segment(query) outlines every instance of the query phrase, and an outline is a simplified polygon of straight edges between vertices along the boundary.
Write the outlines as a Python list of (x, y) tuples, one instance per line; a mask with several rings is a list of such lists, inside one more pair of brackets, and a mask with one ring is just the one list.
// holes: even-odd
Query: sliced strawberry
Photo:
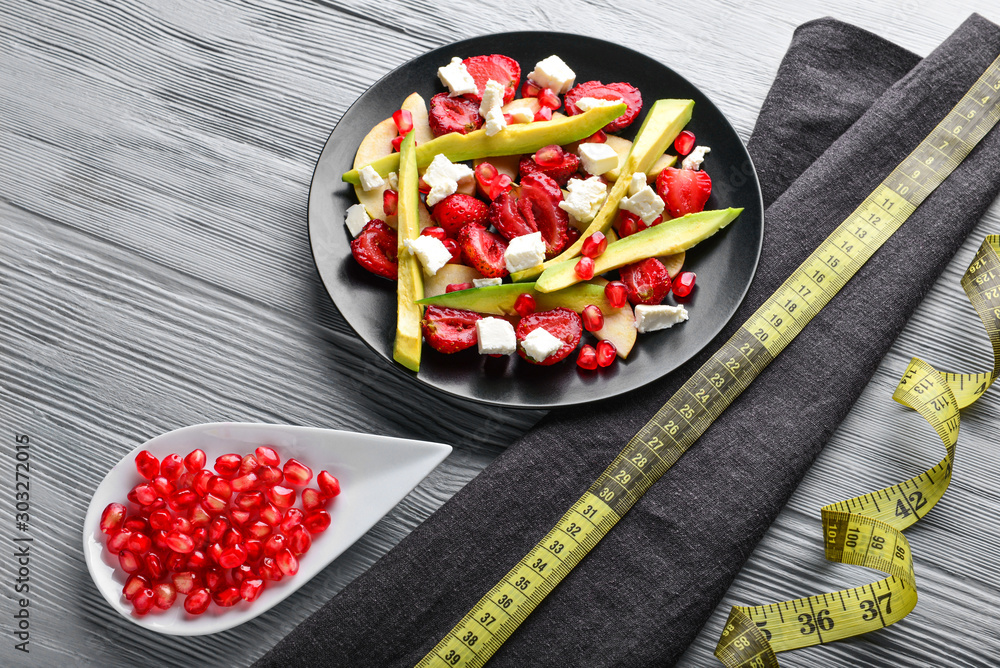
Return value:
[(444, 229), (448, 236), (455, 237), (464, 226), (470, 223), (485, 225), (487, 220), (488, 206), (480, 200), (470, 195), (459, 193), (455, 193), (442, 200), (433, 207), (432, 218)]
[[(519, 172), (522, 179), (529, 174), (542, 173), (554, 179), (559, 186), (565, 186), (569, 179), (578, 171), (580, 164), (579, 158), (574, 154), (564, 150), (556, 145), (557, 153), (543, 164), (539, 164), (533, 155), (523, 155), (519, 162)], [(551, 147), (547, 147), (540, 149), (536, 155)]]
[(355, 239), (350, 242), (352, 254), (359, 264), (374, 274), (394, 280), (398, 278), (397, 245), (397, 233), (381, 220), (373, 219), (368, 222)]
[(565, 308), (558, 308), (548, 311), (533, 313), (521, 318), (516, 328), (516, 335), (518, 342), (523, 341), (526, 336), (539, 327), (544, 327), (549, 333), (563, 341), (564, 345), (554, 353), (540, 362), (536, 362), (528, 357), (519, 345), (518, 350), (519, 355), (530, 363), (546, 366), (554, 364), (568, 357), (580, 342), (583, 328), (581, 317), (575, 312)]
[(648, 258), (639, 262), (627, 265), (620, 269), (620, 276), (626, 287), (629, 299), (634, 304), (642, 304), (653, 305), (660, 304), (670, 291), (671, 283), (669, 274), (662, 262), (655, 258)]
[(554, 179), (542, 173), (535, 173), (524, 176), (521, 181), (521, 199), (530, 201), (534, 224), (541, 233), (546, 246), (546, 258), (549, 259), (559, 254), (567, 245), (569, 220), (567, 212), (559, 207), (559, 202), (563, 201), (562, 191)]
[(671, 216), (676, 217), (703, 211), (711, 192), (712, 185), (710, 176), (703, 170), (678, 169), (667, 166), (658, 176), (656, 182), (656, 190), (665, 203)]
[(604, 132), (617, 132), (629, 126), (639, 114), (642, 108), (642, 98), (639, 90), (627, 83), (621, 82), (606, 84), (596, 81), (590, 81), (576, 85), (566, 94), (564, 102), (567, 115), (572, 116), (582, 112), (576, 105), (576, 101), (588, 97), (609, 100), (620, 100), (626, 102), (627, 108), (624, 114), (604, 127)]
[(430, 346), (439, 352), (448, 354), (458, 352), (477, 344), (476, 322), (483, 317), (475, 312), (432, 305), (426, 308), (421, 324), (424, 338)]
[(484, 277), (491, 278), (503, 277), (508, 274), (504, 257), (507, 245), (505, 240), (498, 235), (488, 231), (485, 227), (477, 224), (468, 224), (460, 231), (458, 237), (459, 246), (467, 263), (481, 273)]
[(504, 86), (504, 104), (510, 102), (514, 97), (520, 82), (521, 71), (518, 63), (509, 57), (497, 54), (471, 57), (466, 59), (462, 62), (476, 83), (478, 91), (476, 95), (466, 95), (470, 99), (474, 99), (477, 106), (477, 110), (487, 83), (491, 79)]
[(439, 93), (430, 99), (428, 120), (433, 134), (437, 137), (452, 132), (466, 134), (481, 127), (484, 121), (479, 112), (479, 104), (463, 97), (451, 97), (446, 93)]
[[(538, 231), (534, 222), (533, 215), (531, 219), (526, 219), (519, 205), (520, 201), (509, 192), (498, 195), (489, 208), (488, 221), (508, 240)], [(531, 215), (530, 202), (527, 211)]]

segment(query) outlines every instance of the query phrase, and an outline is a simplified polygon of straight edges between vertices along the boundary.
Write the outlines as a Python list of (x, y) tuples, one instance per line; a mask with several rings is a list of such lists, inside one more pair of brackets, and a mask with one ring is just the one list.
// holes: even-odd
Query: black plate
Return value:
[[(556, 53), (577, 73), (577, 81), (626, 81), (640, 89), (646, 106), (658, 98), (695, 99), (694, 117), (688, 126), (699, 142), (712, 148), (704, 166), (713, 179), (713, 191), (706, 208), (745, 207), (741, 216), (722, 232), (688, 252), (685, 268), (697, 272), (697, 288), (685, 302), (691, 320), (671, 329), (640, 335), (628, 359), (591, 373), (575, 366), (575, 355), (554, 366), (536, 367), (513, 355), (508, 359), (479, 356), (474, 348), (454, 355), (443, 355), (424, 345), (420, 373), (414, 374), (394, 362), (395, 369), (444, 392), (478, 401), (511, 407), (546, 408), (590, 402), (636, 389), (673, 371), (704, 347), (724, 326), (740, 304), (755, 273), (762, 243), (763, 210), (759, 184), (749, 156), (735, 130), (711, 101), (683, 77), (649, 57), (616, 44), (584, 36), (543, 32), (517, 32), (476, 37), (433, 50), (408, 62), (379, 80), (350, 107), (329, 137), (315, 169), (309, 196), (309, 230), (314, 259), (327, 291), (349, 324), (374, 351), (391, 361), (395, 326), (396, 298), (393, 284), (369, 273), (353, 260), (344, 223), (347, 208), (357, 202), (352, 187), (341, 181), (341, 174), (351, 168), (358, 145), (371, 128), (397, 110), (405, 97), (416, 90), (426, 99), (443, 90), (435, 72), (452, 58), (497, 53), (514, 58), (522, 66), (522, 83), (537, 61)], [(631, 139), (643, 120), (646, 109), (622, 135)]]

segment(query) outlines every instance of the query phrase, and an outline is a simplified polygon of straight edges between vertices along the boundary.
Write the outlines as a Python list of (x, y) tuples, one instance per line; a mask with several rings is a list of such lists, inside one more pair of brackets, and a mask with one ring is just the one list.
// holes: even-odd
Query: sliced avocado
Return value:
[(517, 315), (513, 305), (521, 294), (528, 293), (536, 298), (536, 311), (545, 311), (561, 307), (580, 312), (587, 306), (592, 304), (600, 307), (603, 313), (607, 314), (619, 310), (612, 307), (605, 296), (603, 286), (588, 284), (581, 284), (556, 292), (542, 293), (533, 289), (534, 283), (522, 283), (518, 284), (506, 284), (461, 290), (422, 299), (418, 303), (424, 305), (434, 305), (472, 311), (479, 313), (504, 316)]
[[(678, 253), (694, 246), (724, 228), (742, 212), (743, 208), (731, 208), (722, 210), (704, 211), (669, 220), (608, 245), (604, 253), (595, 259), (594, 274), (600, 274), (646, 258)], [(576, 257), (548, 266), (533, 286), (536, 291), (544, 293), (560, 292), (581, 281), (575, 271)]]
[[(572, 117), (522, 124), (513, 124), (491, 137), (486, 136), (485, 129), (476, 130), (464, 135), (457, 133), (448, 133), (416, 147), (416, 164), (419, 169), (430, 164), (436, 155), (443, 154), (450, 160), (454, 162), (486, 157), (528, 153), (551, 144), (563, 145), (589, 136), (625, 112), (627, 106), (622, 103), (617, 105), (598, 107)], [(401, 154), (393, 154), (371, 162), (373, 169), (383, 176), (398, 169)], [(361, 182), (357, 168), (342, 175), (342, 181), (357, 185)]]
[(552, 265), (579, 256), (585, 239), (598, 230), (605, 231), (609, 228), (617, 215), (619, 202), (626, 195), (633, 173), (648, 171), (690, 120), (694, 105), (693, 100), (660, 99), (653, 104), (637, 134), (619, 175), (597, 215), (577, 241), (557, 256), (537, 267), (513, 274), (511, 280), (518, 281), (530, 280)]
[(419, 259), (403, 244), (407, 240), (416, 239), (419, 234), (419, 208), (418, 175), (416, 162), (414, 133), (409, 133), (401, 144), (399, 156), (399, 188), (397, 238), (398, 275), (397, 288), (397, 325), (393, 353), (394, 360), (414, 371), (419, 371), (422, 343), (421, 325), (422, 307), (414, 302), (423, 298), (423, 277)]

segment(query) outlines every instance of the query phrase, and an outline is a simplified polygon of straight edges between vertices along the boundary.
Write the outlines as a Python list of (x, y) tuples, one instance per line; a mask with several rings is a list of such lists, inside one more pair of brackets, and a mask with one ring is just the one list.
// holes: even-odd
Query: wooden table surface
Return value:
[[(542, 413), (489, 408), (433, 394), (393, 372), (358, 340), (330, 302), (313, 268), (306, 230), (306, 199), (313, 164), (330, 130), (355, 98), (384, 73), (430, 48), (480, 33), (524, 29), (563, 30), (621, 42), (663, 61), (704, 89), (746, 139), (795, 26), (809, 19), (834, 14), (925, 55), (978, 7), (971, 1), (888, 0), (784, 1), (711, 0), (683, 3), (508, 0), (497, 4), (418, 0), (359, 1), (221, 0), (0, 1), (0, 215), (2, 219), (0, 422), (2, 426), (0, 518), (4, 540), (0, 664), (21, 666), (247, 665), (387, 551), (541, 417)], [(104, 602), (88, 575), (81, 549), (82, 519), (91, 494), (105, 473), (125, 452), (154, 435), (187, 424), (225, 420), (302, 424), (443, 441), (456, 446), (452, 455), (380, 523), (306, 587), (263, 616), (241, 627), (209, 637), (181, 639), (148, 633), (121, 618)], [(825, 562), (819, 532), (819, 506), (903, 480), (938, 461), (943, 449), (923, 420), (889, 400), (910, 355), (923, 355), (941, 368), (968, 371), (988, 367), (988, 345), (957, 282), (984, 234), (1000, 231), (1000, 206), (994, 206), (922, 305), (871, 383), (684, 658), (682, 666), (715, 666), (712, 651), (730, 605), (778, 600), (870, 582), (877, 573)], [(952, 489), (931, 514), (907, 532), (914, 551), (921, 602), (906, 620), (879, 633), (780, 656), (785, 666), (993, 666), (1000, 651), (1000, 552), (997, 431), (1000, 403), (995, 389), (964, 414)], [(14, 435), (31, 437), (31, 580), (30, 655), (13, 647)]]

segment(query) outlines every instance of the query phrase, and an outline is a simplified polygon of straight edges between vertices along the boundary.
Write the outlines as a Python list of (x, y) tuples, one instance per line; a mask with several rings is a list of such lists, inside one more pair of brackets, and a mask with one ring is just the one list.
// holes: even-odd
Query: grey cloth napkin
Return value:
[[(279, 643), (257, 666), (412, 666), (542, 537), (661, 405), (942, 118), (1000, 52), (1000, 28), (975, 14), (924, 60), (872, 34), (828, 18), (798, 28), (748, 144), (764, 188), (766, 212), (763, 254), (751, 290), (728, 328), (695, 359), (668, 378), (616, 400), (552, 412), (390, 552)], [(1000, 132), (991, 133), (803, 332), (549, 596), (493, 657), (489, 666), (663, 666), (675, 662), (711, 614), (742, 565), (857, 397), (906, 321), (1000, 189)]]

